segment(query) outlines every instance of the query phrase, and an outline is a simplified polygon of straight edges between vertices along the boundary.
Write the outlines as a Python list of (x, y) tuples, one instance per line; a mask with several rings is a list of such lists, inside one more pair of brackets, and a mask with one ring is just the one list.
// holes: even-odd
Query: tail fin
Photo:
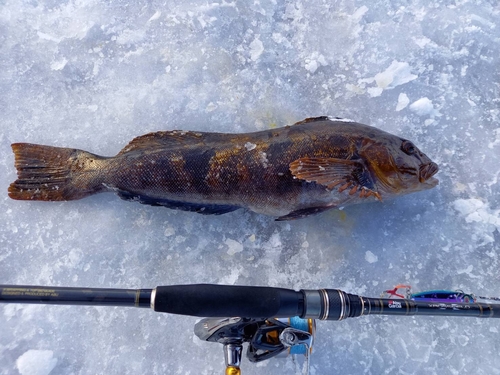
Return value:
[(15, 165), (18, 175), (18, 179), (10, 185), (8, 190), (10, 198), (18, 200), (31, 200), (52, 201), (75, 200), (94, 194), (105, 189), (102, 183), (101, 177), (104, 173), (100, 173), (104, 163), (105, 158), (81, 150), (22, 143), (14, 143), (12, 147), (15, 157)]

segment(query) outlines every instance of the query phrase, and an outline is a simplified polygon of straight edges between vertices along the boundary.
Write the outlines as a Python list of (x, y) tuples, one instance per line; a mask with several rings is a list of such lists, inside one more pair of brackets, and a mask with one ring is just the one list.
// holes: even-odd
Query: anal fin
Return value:
[(240, 207), (232, 205), (206, 204), (195, 203), (178, 201), (165, 199), (155, 198), (120, 190), (116, 192), (120, 198), (125, 200), (132, 201), (153, 206), (160, 206), (185, 211), (194, 212), (206, 215), (220, 215), (234, 211), (240, 208)]
[(286, 215), (277, 218), (276, 221), (282, 221), (293, 220), (302, 218), (320, 213), (331, 209), (335, 207), (336, 206), (322, 206), (318, 207), (313, 207), (301, 209), (292, 212)]

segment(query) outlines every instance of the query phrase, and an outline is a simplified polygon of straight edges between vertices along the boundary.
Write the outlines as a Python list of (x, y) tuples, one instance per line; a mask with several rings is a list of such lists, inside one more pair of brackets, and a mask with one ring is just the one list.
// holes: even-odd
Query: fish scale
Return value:
[(308, 118), (291, 126), (251, 133), (233, 134), (180, 131), (164, 131), (147, 134), (136, 138), (114, 157), (103, 157), (80, 150), (19, 143), (13, 144), (18, 179), (9, 186), (9, 196), (14, 199), (55, 201), (80, 199), (93, 194), (108, 191), (117, 193), (120, 198), (146, 204), (207, 214), (221, 214), (244, 208), (263, 214), (275, 216), (279, 221), (305, 217), (339, 206), (385, 199), (434, 187), (438, 182), (433, 176), (438, 172), (438, 166), (409, 141), (370, 126), (326, 117)]

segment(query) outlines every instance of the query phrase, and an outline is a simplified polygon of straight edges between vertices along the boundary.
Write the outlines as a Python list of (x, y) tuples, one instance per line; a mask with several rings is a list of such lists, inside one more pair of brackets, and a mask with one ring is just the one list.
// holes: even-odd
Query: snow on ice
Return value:
[[(411, 284), (416, 292), (440, 287), (498, 297), (500, 260), (500, 130), (500, 8), (497, 1), (416, 0), (412, 2), (370, 1), (180, 1), (66, 1), (3, 2), (0, 6), (0, 105), (3, 120), (0, 135), (0, 284), (14, 284), (131, 288), (151, 288), (160, 284), (223, 283), (294, 288), (336, 288), (373, 297), (399, 283)], [(10, 143), (27, 142), (79, 148), (103, 155), (114, 155), (135, 136), (158, 130), (245, 132), (274, 128), (322, 114), (355, 120), (412, 140), (440, 166), (438, 188), (390, 201), (349, 207), (289, 223), (240, 210), (216, 217), (127, 203), (108, 193), (73, 202), (18, 202), (7, 198), (7, 187), (16, 177)], [(195, 318), (159, 314), (146, 309), (28, 305), (0, 305), (0, 374), (223, 374), (223, 353), (219, 344), (200, 342), (193, 344)], [(498, 320), (423, 317), (365, 317), (338, 322), (318, 322), (310, 373), (389, 374), (495, 373), (500, 368)], [(243, 374), (290, 374), (298, 371), (290, 357), (255, 365), (243, 359)]]

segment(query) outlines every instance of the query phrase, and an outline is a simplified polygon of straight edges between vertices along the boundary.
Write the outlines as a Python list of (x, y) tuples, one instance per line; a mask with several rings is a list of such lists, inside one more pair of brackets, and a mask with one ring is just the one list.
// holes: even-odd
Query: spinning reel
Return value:
[(232, 318), (205, 318), (196, 323), (194, 332), (201, 340), (219, 343), (223, 344), (226, 368), (226, 375), (241, 375), (240, 366), (244, 342), (248, 342), (247, 357), (251, 362), (260, 362), (278, 356), (285, 356), (289, 354), (294, 354), (304, 355), (306, 359), (305, 368), (309, 370), (309, 355), (312, 349), (315, 331), (315, 319), (303, 319), (298, 317), (277, 319), (273, 318), (266, 319), (234, 317)]

